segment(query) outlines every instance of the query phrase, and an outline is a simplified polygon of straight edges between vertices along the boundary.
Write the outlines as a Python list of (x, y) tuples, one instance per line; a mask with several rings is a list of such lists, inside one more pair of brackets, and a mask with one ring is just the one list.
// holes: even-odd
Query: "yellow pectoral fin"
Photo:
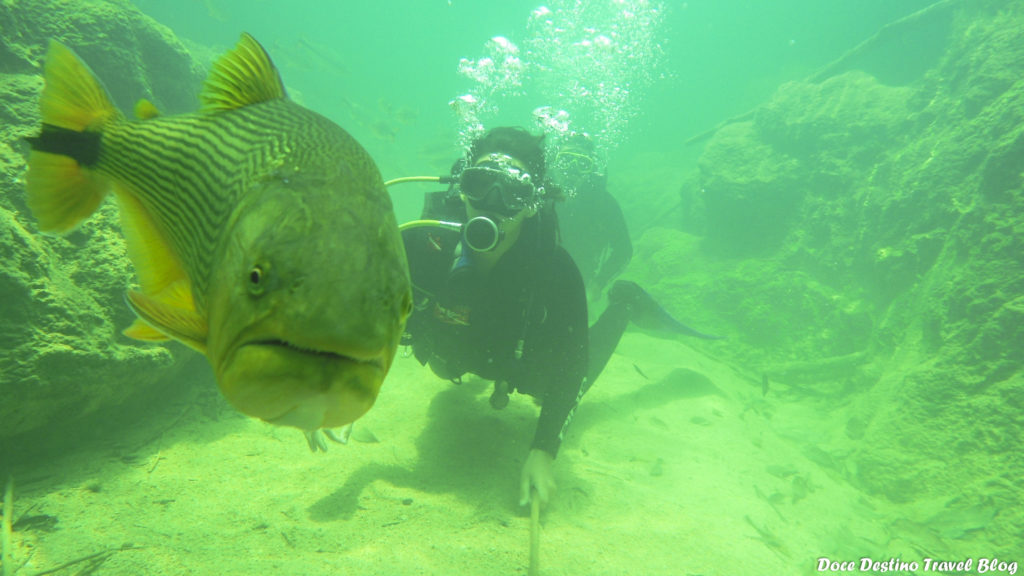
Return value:
[(128, 255), (134, 266), (143, 292), (149, 296), (162, 295), (172, 286), (176, 284), (183, 288), (184, 302), (179, 303), (182, 308), (194, 309), (186, 273), (181, 264), (160, 232), (151, 216), (138, 199), (138, 193), (126, 185), (119, 184), (114, 188), (119, 207), (122, 228), (126, 241)]
[(170, 340), (168, 336), (152, 327), (141, 318), (136, 318), (132, 325), (123, 331), (124, 335), (137, 340), (151, 342), (162, 342)]
[(134, 191), (125, 185), (114, 186), (119, 203), (122, 227), (126, 242), (129, 257), (134, 265), (143, 292), (129, 292), (127, 298), (130, 306), (140, 318), (124, 331), (125, 335), (138, 340), (157, 342), (173, 338), (205, 354), (208, 328), (205, 319), (195, 312), (196, 308), (189, 280), (185, 271), (148, 212), (139, 201)]
[(175, 304), (172, 299), (163, 299), (152, 297), (136, 291), (128, 291), (127, 298), (129, 305), (142, 320), (156, 330), (171, 338), (175, 339), (204, 354), (206, 353), (206, 342), (208, 334), (208, 325), (205, 319), (192, 309), (181, 307)]

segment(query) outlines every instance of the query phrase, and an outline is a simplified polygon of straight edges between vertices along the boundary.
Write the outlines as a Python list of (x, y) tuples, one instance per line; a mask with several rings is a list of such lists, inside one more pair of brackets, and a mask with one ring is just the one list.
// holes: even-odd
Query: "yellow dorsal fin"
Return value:
[(239, 41), (233, 49), (220, 57), (215, 63), (200, 94), (201, 112), (214, 112), (241, 108), (248, 105), (286, 97), (286, 93), (278, 72), (264, 48), (249, 34), (243, 33)]
[(205, 355), (208, 326), (205, 320), (193, 310), (180, 307), (174, 302), (174, 297), (160, 298), (151, 297), (136, 291), (129, 291), (127, 295), (128, 303), (133, 310), (146, 324), (169, 337), (178, 340)]
[(136, 104), (134, 110), (135, 116), (140, 120), (146, 120), (158, 117), (160, 113), (157, 107), (153, 103), (146, 99), (140, 99)]

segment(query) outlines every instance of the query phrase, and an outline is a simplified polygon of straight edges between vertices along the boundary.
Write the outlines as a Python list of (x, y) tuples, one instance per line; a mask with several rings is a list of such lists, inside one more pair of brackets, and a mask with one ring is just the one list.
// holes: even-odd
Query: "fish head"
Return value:
[(412, 308), (411, 288), (405, 254), (390, 200), (375, 168), (372, 178), (314, 177), (295, 172), (289, 177), (271, 176), (247, 193), (235, 209), (215, 259), (207, 307), (210, 329), (207, 352), (222, 393), (240, 412), (274, 423), (309, 430), (342, 426), (360, 417), (372, 406), (391, 364), (406, 320)]

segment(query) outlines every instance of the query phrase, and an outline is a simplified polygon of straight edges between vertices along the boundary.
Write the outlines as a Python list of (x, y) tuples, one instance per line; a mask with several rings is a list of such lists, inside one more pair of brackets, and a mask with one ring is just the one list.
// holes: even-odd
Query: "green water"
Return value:
[[(520, 124), (555, 141), (572, 130), (592, 133), (633, 241), (635, 255), (622, 277), (641, 283), (670, 313), (725, 340), (668, 339), (630, 330), (576, 414), (555, 465), (559, 492), (541, 520), (541, 574), (675, 575), (1015, 573), (1024, 556), (1024, 416), (1024, 2), (1017, 0), (834, 0), (642, 2), (401, 1), (134, 0), (132, 4), (172, 32), (204, 66), (249, 32), (270, 52), (293, 99), (342, 125), (371, 153), (385, 178), (445, 174), (476, 129)], [(401, 349), (375, 407), (356, 423), (353, 443), (311, 456), (299, 433), (244, 417), (225, 404), (200, 357), (178, 346), (87, 356), (63, 326), (41, 340), (60, 361), (24, 366), (0, 390), (33, 413), (48, 402), (50, 379), (95, 387), (114, 356), (146, 384), (161, 365), (181, 386), (100, 410), (77, 406), (58, 411), (51, 425), (0, 437), (0, 474), (15, 477), (13, 560), (19, 574), (526, 574), (530, 517), (516, 501), (518, 475), (536, 423), (537, 407), (520, 395), (501, 413), (489, 407), (490, 383), (471, 377), (460, 387), (439, 379)], [(5, 130), (0, 162), (8, 236), (48, 258), (38, 264), (5, 256), (3, 279), (20, 277), (25, 269), (42, 278), (1, 294), (30, 295), (32, 305), (3, 312), (34, 330), (53, 306), (97, 292), (110, 293), (76, 318), (113, 343), (132, 317), (118, 300), (128, 272), (122, 259), (84, 275), (79, 266), (119, 247), (110, 212), (68, 240), (38, 239), (21, 203), (25, 128)], [(34, 89), (42, 42), (0, 50), (11, 128)], [(399, 222), (418, 218), (426, 186), (404, 185), (391, 190)], [(109, 42), (52, 24), (75, 49)], [(2, 351), (21, 355), (25, 333), (11, 329)], [(33, 11), (9, 1), (0, 13), (14, 20)], [(141, 95), (114, 93), (120, 103)], [(592, 316), (606, 304), (594, 298)]]
[[(533, 26), (532, 12), (544, 4), (536, 2), (432, 1), (390, 1), (379, 3), (311, 1), (294, 6), (284, 2), (208, 0), (173, 3), (141, 0), (135, 4), (183, 38), (223, 51), (234, 43), (241, 29), (254, 35), (270, 50), (288, 86), (304, 104), (340, 123), (374, 155), (385, 177), (445, 173), (459, 151), (461, 124), (447, 103), (480, 86), (459, 72), (459, 62), (488, 56), (487, 41), (496, 36), (506, 37), (519, 48), (524, 86), (493, 95), (497, 112), (486, 117), (487, 125), (523, 125), (534, 129), (533, 109), (565, 103), (559, 95), (574, 83), (604, 73), (602, 64), (619, 65), (621, 73), (608, 78), (609, 85), (630, 90), (628, 101), (617, 103), (621, 126), (608, 161), (628, 167), (633, 156), (664, 151), (690, 159), (695, 151), (681, 148), (680, 143), (730, 117), (743, 113), (769, 97), (780, 83), (803, 78), (839, 56), (888, 23), (930, 4), (927, 0), (844, 2), (696, 2), (554, 3), (556, 24), (572, 23), (577, 29), (559, 33)], [(568, 44), (612, 31), (612, 25), (623, 25), (625, 12), (657, 13), (657, 25), (637, 27), (624, 35), (627, 42), (647, 41), (643, 49), (615, 46), (615, 52), (579, 67), (562, 66), (549, 86), (537, 86), (545, 75), (530, 67), (550, 61), (555, 43)], [(412, 216), (418, 212), (417, 202), (396, 195), (399, 216)], [(581, 118), (583, 131), (600, 132), (605, 126)], [(531, 42), (541, 47), (530, 61)]]

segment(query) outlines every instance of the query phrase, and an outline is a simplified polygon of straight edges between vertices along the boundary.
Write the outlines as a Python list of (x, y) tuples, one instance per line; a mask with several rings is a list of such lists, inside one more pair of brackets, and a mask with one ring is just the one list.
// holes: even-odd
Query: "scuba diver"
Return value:
[(490, 402), (494, 409), (505, 408), (513, 391), (533, 396), (542, 406), (534, 437), (520, 476), (520, 505), (528, 504), (533, 492), (545, 504), (555, 488), (552, 467), (566, 429), (580, 398), (605, 366), (630, 320), (659, 330), (707, 337), (674, 321), (635, 283), (618, 281), (609, 292), (609, 305), (594, 326), (588, 329), (586, 293), (581, 275), (569, 254), (558, 243), (558, 226), (553, 202), (561, 196), (558, 188), (545, 180), (544, 138), (514, 127), (496, 127), (472, 143), (467, 158), (454, 164), (452, 179), (432, 179), (453, 182), (450, 190), (427, 194), (422, 220), (401, 226), (414, 288), (414, 309), (402, 340), (421, 364), (428, 365), (437, 376), (457, 382), (468, 372), (495, 383)]
[(592, 301), (600, 298), (608, 284), (626, 268), (633, 256), (633, 247), (623, 213), (617, 201), (607, 190), (607, 176), (601, 171), (593, 140), (585, 132), (574, 132), (565, 137), (551, 166), (552, 175), (566, 192), (568, 197), (564, 205), (558, 207), (561, 241), (579, 269)]

